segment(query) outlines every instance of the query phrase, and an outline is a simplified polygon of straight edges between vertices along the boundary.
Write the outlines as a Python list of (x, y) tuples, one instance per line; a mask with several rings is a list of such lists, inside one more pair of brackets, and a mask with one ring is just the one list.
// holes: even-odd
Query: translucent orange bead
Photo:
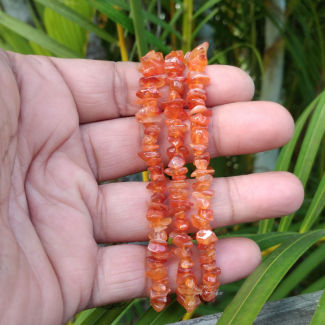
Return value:
[(175, 227), (180, 230), (182, 231), (186, 231), (189, 227), (189, 221), (185, 219), (176, 219), (174, 222)]
[(170, 176), (178, 175), (182, 175), (187, 173), (188, 169), (185, 167), (182, 167), (178, 168), (167, 168), (165, 169), (165, 173)]
[(157, 87), (155, 88), (159, 88), (165, 85), (166, 82), (164, 77), (160, 76), (152, 76), (150, 77), (141, 77), (139, 81), (139, 84), (143, 87), (147, 87), (151, 84), (153, 84)]
[(201, 126), (206, 126), (210, 123), (210, 119), (207, 117), (199, 113), (200, 114), (193, 115), (189, 117), (190, 121)]
[(188, 149), (186, 147), (182, 146), (181, 146), (177, 148), (179, 149), (177, 151), (175, 147), (169, 147), (167, 150), (167, 154), (170, 159), (172, 159), (176, 154), (180, 153), (184, 156), (187, 156), (189, 153)]
[(148, 271), (145, 272), (145, 274), (148, 278), (156, 280), (162, 279), (166, 274), (167, 272), (167, 267), (161, 267), (163, 268), (159, 268)]
[(179, 264), (181, 268), (182, 267), (184, 269), (192, 269), (194, 265), (194, 263), (192, 259), (188, 258), (184, 258), (182, 259), (181, 259)]
[(209, 230), (199, 230), (196, 234), (196, 238), (199, 244), (201, 244), (205, 245), (209, 244), (218, 240), (216, 235), (215, 235), (213, 231)]
[(201, 268), (204, 270), (209, 271), (215, 270), (217, 268), (216, 263), (216, 261), (212, 261), (211, 263), (207, 263), (201, 264)]
[(192, 253), (190, 249), (186, 248), (182, 249), (183, 248), (173, 248), (172, 251), (174, 254), (180, 258), (187, 258), (192, 256)]
[(204, 74), (200, 72), (190, 71), (187, 76), (187, 83), (190, 84), (202, 84), (203, 86), (207, 85), (210, 81), (210, 78)]

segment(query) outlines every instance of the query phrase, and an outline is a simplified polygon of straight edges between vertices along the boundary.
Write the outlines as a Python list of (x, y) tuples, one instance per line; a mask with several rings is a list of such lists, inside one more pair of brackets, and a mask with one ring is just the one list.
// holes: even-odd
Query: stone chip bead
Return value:
[(188, 66), (187, 83), (190, 89), (187, 94), (188, 105), (190, 110), (189, 114), (191, 135), (191, 150), (194, 156), (193, 164), (197, 169), (190, 175), (196, 178), (196, 183), (192, 184), (193, 190), (192, 195), (196, 202), (197, 213), (192, 214), (191, 221), (194, 227), (198, 228), (196, 235), (196, 239), (198, 243), (198, 249), (202, 251), (199, 261), (203, 272), (202, 283), (199, 287), (201, 291), (200, 295), (203, 300), (208, 301), (214, 301), (218, 291), (219, 285), (217, 279), (221, 271), (217, 266), (216, 258), (216, 248), (217, 237), (211, 229), (209, 224), (213, 219), (213, 211), (209, 209), (211, 205), (211, 199), (215, 193), (209, 189), (213, 179), (214, 170), (209, 166), (210, 156), (206, 151), (209, 141), (208, 125), (210, 121), (209, 117), (212, 115), (212, 111), (206, 107), (205, 102), (207, 94), (204, 88), (210, 82), (210, 78), (204, 74), (204, 68), (207, 64), (207, 59), (206, 54), (208, 47), (208, 43), (206, 42), (197, 47), (191, 52), (185, 54), (185, 62)]
[(197, 285), (197, 280), (192, 270), (194, 266), (194, 262), (191, 258), (192, 253), (191, 249), (193, 245), (192, 238), (186, 234), (189, 227), (189, 222), (186, 216), (185, 211), (189, 210), (193, 204), (189, 201), (187, 197), (189, 193), (186, 189), (188, 183), (186, 180), (186, 174), (189, 170), (184, 166), (186, 162), (185, 157), (190, 153), (185, 146), (185, 134), (188, 128), (184, 121), (188, 118), (188, 114), (184, 110), (185, 101), (181, 97), (184, 91), (184, 84), (187, 78), (182, 75), (185, 69), (184, 59), (182, 51), (173, 51), (165, 57), (165, 64), (166, 82), (169, 86), (168, 101), (161, 104), (164, 111), (164, 115), (168, 118), (164, 121), (168, 128), (168, 141), (172, 146), (167, 149), (167, 154), (170, 159), (168, 166), (165, 170), (166, 174), (172, 177), (172, 180), (170, 188), (169, 203), (171, 207), (170, 213), (175, 217), (174, 222), (175, 230), (169, 236), (177, 248), (171, 251), (180, 259), (179, 263), (176, 280), (178, 287), (176, 292), (178, 301), (189, 313), (200, 304), (199, 295), (203, 292)]
[(148, 208), (146, 215), (151, 231), (149, 235), (150, 240), (148, 247), (150, 254), (147, 258), (147, 262), (148, 270), (144, 273), (149, 279), (153, 280), (153, 285), (149, 288), (150, 302), (153, 308), (158, 312), (162, 310), (166, 307), (170, 300), (168, 295), (170, 291), (168, 275), (168, 269), (164, 265), (171, 256), (167, 244), (167, 226), (172, 222), (171, 218), (167, 217), (169, 207), (163, 203), (167, 199), (166, 190), (167, 192), (166, 180), (160, 152), (158, 151), (159, 147), (157, 143), (158, 137), (161, 131), (158, 125), (155, 124), (159, 119), (161, 111), (158, 106), (157, 101), (162, 95), (158, 89), (165, 85), (166, 81), (164, 73), (164, 60), (162, 54), (151, 50), (148, 54), (142, 57), (138, 69), (144, 76), (140, 78), (139, 82), (141, 89), (137, 91), (136, 96), (138, 97), (134, 102), (143, 106), (136, 114), (137, 122), (143, 124), (144, 128), (144, 135), (142, 143), (142, 152), (138, 153), (139, 157), (144, 161), (148, 167), (150, 181), (146, 188), (152, 191), (153, 193), (150, 199), (146, 201)]

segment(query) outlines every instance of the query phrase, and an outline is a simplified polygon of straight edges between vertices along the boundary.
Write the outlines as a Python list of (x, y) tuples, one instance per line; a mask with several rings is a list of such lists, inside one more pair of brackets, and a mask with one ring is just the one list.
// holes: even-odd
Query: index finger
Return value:
[[(137, 63), (129, 62), (116, 62), (100, 61), (76, 59), (65, 59), (51, 58), (56, 67), (64, 79), (72, 93), (78, 110), (80, 123), (87, 123), (127, 116), (133, 116), (139, 110), (140, 106), (134, 103), (135, 93), (140, 88), (139, 83), (139, 79), (142, 75), (137, 69)], [(254, 85), (252, 80), (247, 73), (236, 67), (220, 65), (212, 65), (206, 67), (206, 73), (210, 78), (210, 84), (206, 87), (207, 95), (206, 105), (209, 107), (236, 102), (248, 101), (252, 99), (254, 92)], [(168, 86), (161, 89), (164, 98), (167, 98)], [(186, 88), (183, 96), (186, 97)]]

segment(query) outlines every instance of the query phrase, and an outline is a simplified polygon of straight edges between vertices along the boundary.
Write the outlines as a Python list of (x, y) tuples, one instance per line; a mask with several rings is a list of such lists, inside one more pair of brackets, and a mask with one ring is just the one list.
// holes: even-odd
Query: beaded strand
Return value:
[(190, 127), (191, 131), (191, 146), (194, 157), (193, 163), (197, 169), (193, 172), (191, 176), (196, 178), (196, 182), (192, 186), (194, 190), (192, 194), (196, 201), (197, 214), (192, 215), (191, 219), (193, 226), (199, 229), (196, 234), (196, 238), (198, 243), (198, 249), (203, 251), (200, 256), (200, 262), (203, 273), (202, 283), (200, 287), (202, 290), (201, 298), (206, 301), (214, 301), (220, 284), (217, 280), (218, 276), (221, 272), (219, 267), (217, 267), (215, 258), (216, 254), (216, 241), (218, 240), (209, 223), (213, 220), (213, 211), (208, 209), (211, 204), (210, 200), (214, 196), (215, 192), (209, 189), (213, 179), (214, 170), (209, 166), (210, 157), (209, 153), (204, 151), (208, 148), (209, 133), (208, 132), (209, 116), (212, 116), (212, 111), (205, 107), (206, 91), (202, 89), (210, 82), (210, 78), (203, 74), (204, 68), (207, 64), (207, 58), (206, 54), (208, 47), (208, 43), (206, 42), (187, 53), (185, 58), (189, 71), (187, 75), (187, 82), (189, 86), (189, 90), (187, 94), (188, 105), (190, 110), (189, 114), (191, 123)]
[(143, 152), (138, 153), (139, 157), (145, 161), (150, 173), (149, 177), (151, 181), (146, 188), (153, 191), (151, 199), (146, 202), (148, 206), (146, 217), (150, 223), (149, 227), (152, 228), (149, 238), (148, 250), (150, 251), (151, 255), (147, 257), (149, 271), (144, 272), (146, 276), (154, 281), (154, 284), (149, 288), (150, 302), (153, 308), (158, 312), (164, 309), (168, 303), (170, 299), (168, 295), (170, 291), (168, 274), (168, 269), (164, 264), (171, 255), (167, 246), (167, 227), (171, 222), (171, 218), (165, 218), (169, 207), (163, 203), (167, 197), (166, 192), (167, 188), (164, 173), (164, 166), (162, 162), (161, 155), (158, 151), (159, 147), (156, 143), (161, 130), (155, 123), (161, 120), (158, 116), (162, 113), (157, 104), (157, 101), (163, 94), (157, 89), (165, 85), (164, 70), (164, 60), (162, 54), (151, 50), (146, 56), (142, 57), (138, 69), (145, 76), (140, 78), (141, 89), (136, 94), (137, 98), (135, 102), (144, 106), (136, 114), (137, 122), (142, 123), (145, 129), (142, 145)]
[(181, 97), (184, 91), (184, 84), (187, 78), (182, 76), (185, 69), (183, 51), (173, 51), (165, 57), (165, 73), (167, 73), (166, 82), (170, 86), (167, 102), (161, 104), (164, 109), (164, 114), (168, 119), (164, 121), (168, 128), (168, 140), (172, 146), (167, 149), (167, 154), (170, 159), (168, 166), (170, 168), (165, 169), (165, 173), (172, 177), (169, 200), (171, 208), (170, 214), (175, 216), (174, 224), (175, 230), (169, 236), (177, 247), (171, 250), (175, 255), (180, 258), (177, 273), (176, 281), (178, 286), (176, 292), (178, 302), (189, 312), (193, 311), (200, 303), (199, 295), (202, 291), (197, 285), (197, 280), (195, 275), (192, 270), (194, 263), (191, 258), (192, 254), (191, 249), (193, 245), (191, 237), (186, 234), (189, 227), (189, 222), (186, 217), (185, 211), (189, 210), (193, 204), (189, 201), (187, 197), (189, 193), (186, 189), (189, 184), (186, 180), (186, 174), (188, 170), (185, 166), (185, 157), (190, 153), (184, 144), (184, 134), (187, 129), (187, 125), (182, 122), (188, 118), (187, 114), (184, 110), (185, 101)]

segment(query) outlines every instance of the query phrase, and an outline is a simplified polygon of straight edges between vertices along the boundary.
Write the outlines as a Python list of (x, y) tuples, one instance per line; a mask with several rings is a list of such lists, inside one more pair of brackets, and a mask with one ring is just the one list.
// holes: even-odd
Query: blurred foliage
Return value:
[[(279, 299), (293, 295), (325, 289), (323, 242), (325, 221), (325, 140), (324, 136), (325, 102), (324, 84), (325, 68), (325, 6), (322, 0), (285, 0), (284, 25), (274, 10), (275, 1), (209, 0), (153, 0), (26, 0), (30, 16), (28, 21), (22, 22), (5, 12), (8, 5), (0, 5), (0, 48), (26, 54), (49, 55), (59, 57), (92, 58), (115, 61), (122, 60), (139, 61), (139, 57), (151, 48), (164, 53), (181, 48), (186, 51), (205, 40), (210, 43), (208, 55), (211, 63), (226, 64), (236, 66), (248, 72), (255, 84), (255, 100), (259, 99), (263, 80), (263, 71), (269, 67), (278, 50), (284, 45), (285, 53), (281, 102), (290, 112), (296, 121), (296, 129), (293, 139), (282, 150), (275, 169), (294, 172), (302, 181), (307, 192), (302, 207), (293, 215), (281, 219), (235, 225), (214, 230), (220, 237), (241, 236), (254, 239), (263, 252), (263, 263), (246, 279), (222, 286), (215, 303), (205, 303), (199, 306), (191, 317), (195, 317), (225, 311), (219, 324), (238, 324), (238, 319), (245, 319), (240, 324), (252, 324), (259, 311), (268, 299)], [(137, 299), (130, 303), (87, 311), (77, 315), (77, 324), (164, 324), (180, 320), (186, 312), (174, 301), (164, 313), (156, 314), (149, 306), (148, 299)], [(212, 165), (216, 172), (216, 177), (244, 175), (253, 172), (254, 155), (213, 158)], [(270, 20), (282, 36), (266, 49), (266, 20)], [(319, 307), (314, 317), (313, 324), (324, 315), (324, 309)]]

